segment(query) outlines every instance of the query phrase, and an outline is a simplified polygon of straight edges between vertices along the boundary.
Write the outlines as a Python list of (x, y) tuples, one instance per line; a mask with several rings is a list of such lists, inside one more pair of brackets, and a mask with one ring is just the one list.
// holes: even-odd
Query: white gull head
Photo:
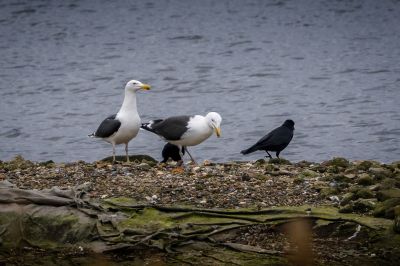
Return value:
[(135, 80), (130, 80), (126, 85), (125, 87), (125, 91), (128, 92), (135, 92), (139, 90), (150, 90), (150, 86), (139, 81)]
[(213, 129), (214, 129), (215, 133), (216, 133), (217, 137), (220, 137), (221, 133), (220, 125), (222, 121), (222, 118), (218, 113), (214, 112), (209, 112), (205, 117), (209, 126)]

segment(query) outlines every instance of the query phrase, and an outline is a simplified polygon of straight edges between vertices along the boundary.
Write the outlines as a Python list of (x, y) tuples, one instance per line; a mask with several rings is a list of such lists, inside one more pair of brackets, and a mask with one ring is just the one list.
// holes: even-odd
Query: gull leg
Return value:
[(186, 146), (184, 148), (186, 152), (187, 152), (191, 159), (193, 163), (197, 164), (197, 163), (191, 155), (188, 150)]
[(113, 149), (113, 161), (112, 161), (114, 164), (115, 160), (115, 145), (116, 144), (112, 143)]
[(129, 163), (130, 162), (128, 152), (128, 143), (125, 143), (126, 158), (127, 162)]

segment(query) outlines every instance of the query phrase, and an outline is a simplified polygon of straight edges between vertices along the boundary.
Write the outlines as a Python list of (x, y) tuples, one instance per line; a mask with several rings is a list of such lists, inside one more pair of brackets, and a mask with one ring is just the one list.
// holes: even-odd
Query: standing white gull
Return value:
[(115, 162), (115, 145), (124, 143), (125, 147), (127, 162), (129, 162), (128, 149), (128, 142), (136, 136), (140, 128), (141, 122), (137, 109), (136, 98), (136, 92), (139, 90), (149, 90), (150, 86), (139, 81), (135, 80), (130, 80), (125, 87), (125, 96), (121, 107), (117, 114), (112, 115), (103, 120), (96, 131), (89, 136), (91, 137), (100, 138), (112, 144), (113, 148), (113, 162)]
[(222, 120), (221, 116), (215, 112), (211, 112), (204, 116), (199, 115), (189, 116), (178, 116), (170, 117), (164, 120), (161, 119), (157, 120), (153, 120), (148, 123), (142, 124), (142, 128), (158, 135), (166, 141), (179, 147), (179, 149), (183, 148), (189, 155), (193, 162), (195, 162), (193, 158), (187, 149), (187, 146), (194, 146), (199, 144), (211, 136), (214, 131), (219, 138), (221, 134), (220, 124)]

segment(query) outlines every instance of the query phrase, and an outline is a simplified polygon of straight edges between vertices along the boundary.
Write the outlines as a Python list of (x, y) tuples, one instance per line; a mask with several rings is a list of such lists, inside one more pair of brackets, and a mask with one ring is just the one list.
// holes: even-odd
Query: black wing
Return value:
[(154, 124), (151, 127), (151, 131), (164, 138), (167, 140), (171, 140), (172, 141), (176, 140), (180, 140), (182, 136), (187, 130), (188, 123), (190, 119), (190, 116), (174, 116), (176, 117), (171, 117)]
[(275, 129), (265, 136), (258, 141), (255, 145), (257, 145), (260, 149), (266, 148), (269, 146), (286, 145), (290, 142), (293, 136), (293, 131), (285, 127), (282, 126)]
[(117, 115), (113, 115), (108, 117), (104, 120), (102, 122), (94, 134), (95, 137), (105, 138), (109, 137), (115, 133), (116, 132), (117, 132), (121, 125), (121, 123), (119, 120), (115, 119)]

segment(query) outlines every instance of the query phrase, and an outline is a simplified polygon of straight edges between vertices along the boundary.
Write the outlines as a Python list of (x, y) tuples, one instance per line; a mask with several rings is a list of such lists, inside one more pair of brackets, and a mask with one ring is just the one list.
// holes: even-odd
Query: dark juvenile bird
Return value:
[(183, 162), (181, 154), (184, 155), (185, 151), (182, 146), (181, 151), (181, 153), (178, 146), (168, 143), (166, 143), (162, 151), (162, 155), (163, 159), (162, 163), (166, 163), (168, 160), (170, 158), (175, 161), (179, 163), (177, 164), (181, 164)]
[(265, 150), (267, 153), (269, 158), (273, 158), (268, 151), (272, 151), (276, 152), (277, 159), (279, 156), (280, 152), (288, 146), (293, 137), (294, 128), (294, 124), (293, 120), (286, 120), (280, 127), (276, 128), (269, 133), (263, 137), (255, 144), (249, 148), (240, 152), (243, 154), (248, 154), (258, 150)]
[(141, 122), (137, 109), (136, 96), (136, 92), (140, 90), (149, 90), (150, 86), (139, 81), (135, 80), (130, 80), (125, 87), (125, 96), (121, 107), (117, 114), (112, 115), (103, 120), (95, 132), (88, 136), (102, 139), (112, 144), (113, 148), (113, 163), (115, 160), (115, 145), (121, 144), (125, 144), (126, 158), (129, 163), (128, 148), (128, 142), (136, 136), (140, 128)]

